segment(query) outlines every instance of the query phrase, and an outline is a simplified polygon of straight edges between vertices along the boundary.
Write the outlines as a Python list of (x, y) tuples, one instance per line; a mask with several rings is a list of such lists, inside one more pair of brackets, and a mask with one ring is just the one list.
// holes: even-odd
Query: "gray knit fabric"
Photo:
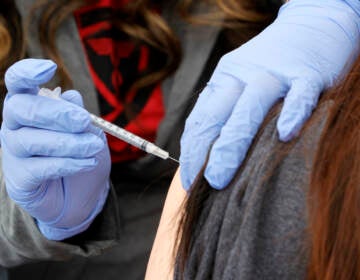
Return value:
[[(258, 279), (305, 279), (307, 261), (306, 222), (306, 197), (309, 180), (309, 173), (315, 150), (326, 116), (329, 102), (320, 108), (315, 115), (322, 114), (322, 120), (312, 123), (290, 149), (288, 154), (280, 161), (275, 160), (274, 147), (279, 143), (276, 127), (276, 118), (272, 119), (260, 135), (258, 142), (254, 144), (243, 170), (238, 172), (237, 176), (231, 185), (224, 191), (213, 191), (206, 202), (194, 233), (194, 245), (191, 251), (185, 270), (185, 279), (239, 279), (243, 280)], [(270, 169), (277, 161), (279, 166), (274, 170)], [(179, 275), (175, 275), (175, 279), (180, 279)]]

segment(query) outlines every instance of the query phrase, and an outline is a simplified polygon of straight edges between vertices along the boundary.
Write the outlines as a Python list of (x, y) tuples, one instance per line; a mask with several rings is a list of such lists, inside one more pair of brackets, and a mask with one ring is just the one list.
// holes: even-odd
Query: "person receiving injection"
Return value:
[[(13, 44), (4, 45), (1, 68), (5, 74), (6, 93), (1, 131), (2, 183), (0, 190), (0, 265), (7, 267), (33, 263), (6, 271), (7, 279), (22, 279), (31, 274), (33, 278), (70, 279), (143, 279), (147, 261), (166, 192), (177, 165), (144, 153), (110, 136), (106, 139), (104, 132), (93, 124), (89, 113), (99, 116), (156, 144), (175, 158), (179, 158), (181, 137), (180, 171), (184, 188), (189, 191), (193, 180), (199, 171), (212, 144), (211, 152), (205, 175), (211, 186), (220, 189), (224, 187), (237, 169), (263, 118), (274, 102), (285, 97), (284, 107), (279, 119), (278, 128), (281, 139), (286, 140), (294, 136), (313, 109), (321, 92), (332, 85), (358, 53), (360, 0), (291, 0), (278, 11), (283, 1), (224, 0), (214, 1), (77, 1), (43, 1), (37, 6), (35, 0), (4, 0), (0, 6), (6, 36)], [(59, 86), (66, 89), (59, 100), (37, 95), (41, 86), (52, 88)], [(27, 38), (23, 40), (21, 18), (25, 22), (38, 23)], [(186, 4), (189, 22), (177, 16), (175, 4)], [(23, 59), (25, 47), (29, 57), (51, 57), (53, 61), (40, 59)], [(247, 43), (240, 45), (268, 25), (266, 29)], [(194, 25), (194, 16), (201, 22), (209, 25)], [(34, 14), (29, 14), (33, 7), (41, 8)]]

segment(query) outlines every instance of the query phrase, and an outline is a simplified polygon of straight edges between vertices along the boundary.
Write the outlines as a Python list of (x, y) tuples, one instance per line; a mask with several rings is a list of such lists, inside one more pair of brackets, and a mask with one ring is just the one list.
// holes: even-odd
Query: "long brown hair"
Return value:
[[(135, 0), (128, 3), (120, 10), (116, 10), (103, 16), (114, 24), (118, 29), (126, 34), (136, 43), (143, 42), (165, 54), (167, 59), (166, 63), (163, 68), (139, 79), (133, 86), (135, 88), (140, 88), (157, 83), (175, 71), (181, 59), (181, 50), (179, 41), (172, 31), (158, 13), (154, 9), (153, 1), (145, 0)], [(61, 24), (79, 8), (90, 3), (96, 3), (96, 0), (87, 1), (83, 0), (62, 0), (56, 1), (40, 0), (35, 3), (29, 18), (39, 17), (37, 29), (39, 36), (39, 40), (45, 56), (55, 61), (58, 65), (58, 75), (60, 79), (60, 84), (66, 88), (71, 86), (71, 79), (64, 64), (56, 46), (56, 33)], [(27, 25), (31, 28), (31, 24)]]
[[(332, 100), (333, 105), (329, 107), (328, 118), (318, 144), (313, 165), (311, 171), (309, 190), (307, 196), (308, 228), (308, 248), (310, 247), (307, 280), (333, 280), (360, 279), (360, 221), (359, 217), (360, 209), (360, 57), (347, 78), (337, 87), (326, 93), (319, 103)], [(196, 231), (205, 202), (209, 199), (214, 199), (216, 193), (205, 180), (202, 170), (193, 185), (189, 196), (185, 202), (178, 232), (178, 243), (175, 247), (175, 253), (179, 275), (183, 275), (187, 260), (190, 254)], [(286, 144), (279, 142), (271, 152), (275, 157), (269, 172), (275, 172), (277, 166), (296, 141)], [(266, 118), (258, 135), (279, 110), (279, 106), (272, 110)], [(318, 121), (323, 115), (318, 113), (304, 128), (311, 127), (311, 123)], [(266, 178), (270, 178), (271, 174), (265, 174)], [(240, 168), (238, 174), (242, 173)]]
[[(26, 40), (24, 33), (31, 33), (26, 31), (37, 32), (45, 57), (52, 59), (58, 64), (57, 74), (62, 88), (69, 88), (71, 84), (71, 78), (68, 73), (56, 46), (56, 33), (61, 25), (76, 9), (91, 2), (98, 2), (94, 0), (61, 0), (57, 1), (43, 0), (36, 1), (28, 18), (23, 22), (16, 9), (14, 0), (4, 0), (0, 6), (0, 38), (1, 42), (0, 53), (0, 91), (3, 96), (5, 92), (3, 77), (5, 70), (13, 63), (25, 56)], [(164, 53), (168, 57), (164, 67), (139, 79), (132, 87), (141, 88), (162, 81), (176, 70), (181, 60), (181, 47), (177, 37), (159, 13), (154, 10), (154, 3), (160, 5), (163, 1), (139, 0), (133, 0), (123, 9), (108, 16), (120, 30), (128, 35), (136, 42), (143, 42)], [(192, 17), (191, 11), (195, 0), (178, 0), (178, 7), (174, 7), (190, 21), (195, 22), (198, 17), (197, 23), (208, 24), (224, 24), (236, 29), (235, 22), (243, 23), (248, 22), (265, 25), (273, 20), (276, 12), (280, 5), (281, 1), (257, 0), (201, 0), (207, 5), (215, 7), (212, 12)], [(34, 18), (38, 18), (38, 25), (34, 27), (30, 23), (34, 22)]]
[(308, 279), (319, 279), (326, 280), (335, 279), (339, 280), (352, 279), (360, 279), (360, 222), (359, 218), (360, 208), (360, 97), (360, 58), (341, 87), (336, 90), (333, 107), (324, 132), (320, 140), (312, 172), (310, 187), (308, 198), (310, 236), (312, 243), (311, 256), (309, 266)]
[(3, 0), (0, 6), (0, 95), (4, 96), (5, 92), (4, 77), (5, 71), (11, 64), (20, 59), (24, 56), (25, 49), (24, 46), (24, 37), (21, 18), (14, 4), (14, 0)]

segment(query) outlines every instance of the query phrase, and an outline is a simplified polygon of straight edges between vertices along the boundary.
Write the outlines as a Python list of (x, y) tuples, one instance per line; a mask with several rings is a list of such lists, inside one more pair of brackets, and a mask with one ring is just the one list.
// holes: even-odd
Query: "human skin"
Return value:
[(174, 269), (174, 251), (173, 251), (176, 240), (179, 222), (183, 207), (183, 203), (187, 195), (186, 191), (183, 188), (181, 183), (179, 169), (178, 169), (174, 176), (167, 195), (162, 214), (148, 264), (145, 278), (146, 280), (169, 279), (173, 279)]

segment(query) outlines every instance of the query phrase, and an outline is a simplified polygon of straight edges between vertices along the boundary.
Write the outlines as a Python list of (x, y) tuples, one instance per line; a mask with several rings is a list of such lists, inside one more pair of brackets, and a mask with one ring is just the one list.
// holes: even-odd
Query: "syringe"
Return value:
[[(154, 155), (163, 159), (170, 159), (179, 164), (178, 160), (171, 157), (168, 152), (164, 150), (152, 143), (130, 132), (99, 117), (95, 115), (90, 113), (91, 120), (94, 125), (100, 128), (109, 134), (142, 150), (146, 152)], [(60, 98), (61, 88), (58, 87), (52, 90), (45, 88), (41, 88), (38, 94), (43, 96), (47, 96), (55, 99)]]
[(102, 129), (109, 134), (122, 140), (146, 152), (154, 155), (159, 157), (163, 159), (170, 159), (178, 163), (179, 163), (175, 158), (170, 157), (168, 152), (164, 150), (152, 143), (126, 130), (103, 119), (93, 114), (90, 114), (91, 119), (93, 124), (98, 127)]

